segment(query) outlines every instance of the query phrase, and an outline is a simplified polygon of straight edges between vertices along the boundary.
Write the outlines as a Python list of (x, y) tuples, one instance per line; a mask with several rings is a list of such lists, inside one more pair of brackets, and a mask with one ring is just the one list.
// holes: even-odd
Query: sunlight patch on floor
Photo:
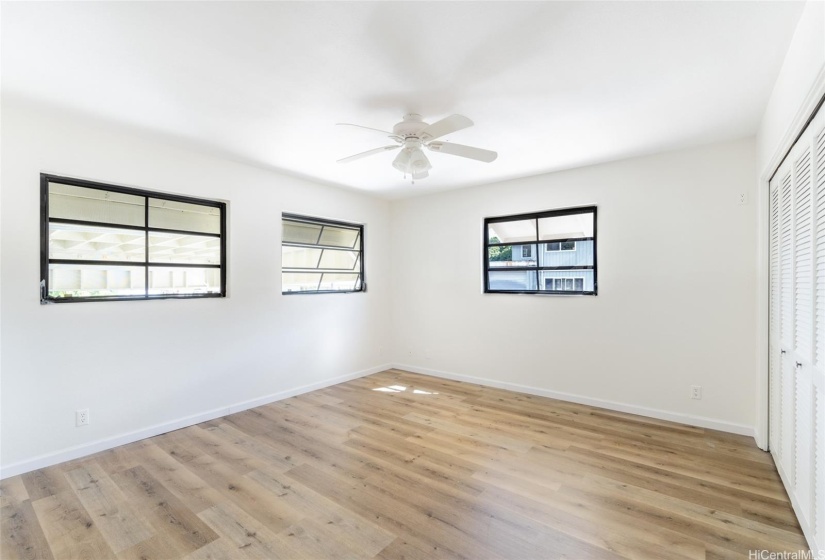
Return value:
[[(376, 388), (372, 390), (374, 391), (392, 393), (398, 393), (407, 391), (409, 389), (407, 387), (399, 385), (391, 385), (389, 386)], [(440, 393), (432, 391), (427, 391), (419, 389), (413, 389), (410, 391), (414, 394), (429, 395), (436, 395)]]

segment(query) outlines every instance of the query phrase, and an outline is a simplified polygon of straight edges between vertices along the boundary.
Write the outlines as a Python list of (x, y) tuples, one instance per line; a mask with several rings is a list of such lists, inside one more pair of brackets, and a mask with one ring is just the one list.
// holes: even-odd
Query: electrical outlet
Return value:
[(701, 399), (702, 397), (702, 387), (697, 385), (692, 385), (694, 386), (691, 386), (690, 398), (693, 399)]
[(737, 199), (739, 205), (746, 205), (748, 201), (748, 198), (747, 193), (739, 193)]
[(78, 409), (76, 412), (76, 426), (82, 426), (89, 425), (90, 421), (90, 416), (89, 409)]

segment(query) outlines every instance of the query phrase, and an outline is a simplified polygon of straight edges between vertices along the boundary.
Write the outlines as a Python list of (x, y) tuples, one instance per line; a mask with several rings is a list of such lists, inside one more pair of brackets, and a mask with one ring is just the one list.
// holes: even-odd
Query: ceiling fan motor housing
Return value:
[(393, 134), (402, 138), (414, 137), (418, 137), (420, 131), (427, 127), (428, 123), (424, 122), (421, 115), (413, 113), (411, 113), (404, 116), (404, 120), (396, 124), (393, 128)]

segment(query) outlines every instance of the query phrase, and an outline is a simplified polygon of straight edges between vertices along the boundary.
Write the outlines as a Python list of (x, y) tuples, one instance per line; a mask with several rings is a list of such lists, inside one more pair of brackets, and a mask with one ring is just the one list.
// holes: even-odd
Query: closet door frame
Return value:
[[(818, 187), (825, 170), (825, 157), (820, 157), (817, 165), (818, 152), (825, 153), (825, 66), (775, 155), (760, 177), (758, 216), (759, 223), (758, 332), (759, 364), (757, 392), (757, 422), (754, 435), (759, 447), (771, 452), (809, 545), (814, 550), (825, 549), (825, 493), (822, 488), (825, 477), (825, 452), (822, 445), (825, 422), (825, 363), (823, 345), (816, 341), (825, 335), (825, 312), (816, 310), (822, 307), (825, 296), (817, 293), (816, 279), (817, 261), (817, 228), (825, 219), (825, 205), (817, 211), (817, 189), (825, 193), (825, 182)], [(782, 322), (779, 316), (779, 333), (776, 333), (776, 319), (770, 315), (777, 310), (771, 299), (771, 216), (772, 186), (779, 189), (778, 198), (782, 198), (782, 180), (790, 173), (792, 177), (791, 210), (791, 292), (790, 337), (782, 333)], [(804, 240), (808, 234), (797, 226), (797, 177), (803, 167), (798, 164), (810, 149), (811, 171), (811, 212), (805, 219), (811, 223), (810, 301), (801, 306), (797, 306), (797, 235), (802, 231)], [(810, 322), (810, 340), (799, 346), (797, 316), (799, 309), (810, 315), (802, 318), (804, 323)], [(778, 365), (782, 376), (779, 380), (781, 395), (772, 395), (770, 391), (778, 385), (771, 379), (771, 365)], [(791, 410), (784, 410), (788, 395), (787, 371), (793, 377)], [(808, 412), (809, 399), (820, 414), (813, 419)], [(782, 401), (779, 411), (769, 406)], [(780, 207), (779, 229), (781, 237), (781, 214), (784, 210)], [(781, 441), (771, 439), (778, 431)], [(789, 431), (785, 429), (789, 420), (793, 425)], [(778, 343), (771, 336), (781, 334)], [(774, 415), (783, 413), (779, 423)], [(787, 288), (780, 284), (779, 294)], [(781, 299), (778, 307), (781, 313), (782, 303)], [(810, 387), (810, 396), (804, 392)], [(782, 278), (780, 257), (780, 283)]]
[(770, 350), (770, 181), (825, 100), (825, 66), (823, 66), (816, 77), (812, 86), (786, 130), (764, 169), (760, 170), (757, 206), (758, 218), (758, 240), (757, 317), (756, 326), (757, 354), (756, 415), (754, 430), (754, 438), (758, 447), (766, 451), (769, 451), (769, 392), (771, 355)]

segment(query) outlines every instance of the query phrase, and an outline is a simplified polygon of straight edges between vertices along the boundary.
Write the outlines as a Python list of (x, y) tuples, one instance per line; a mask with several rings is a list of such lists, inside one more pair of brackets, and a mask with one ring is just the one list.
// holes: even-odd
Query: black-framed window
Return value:
[(364, 276), (363, 225), (284, 213), (282, 217), (282, 294), (335, 293), (348, 293), (365, 291), (366, 285)]
[[(597, 294), (596, 206), (589, 206), (515, 215), (484, 218), (484, 292), (489, 293), (569, 294), (593, 295)], [(541, 247), (545, 250), (535, 250)]]
[(219, 297), (226, 296), (226, 204), (222, 202), (167, 194), (41, 173), (41, 303)]

